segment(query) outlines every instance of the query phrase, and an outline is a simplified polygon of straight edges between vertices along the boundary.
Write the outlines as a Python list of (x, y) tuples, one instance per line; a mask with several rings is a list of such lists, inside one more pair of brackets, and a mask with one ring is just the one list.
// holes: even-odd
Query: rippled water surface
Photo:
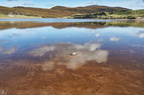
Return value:
[(4, 91), (10, 95), (143, 95), (144, 91), (144, 22), (140, 21), (130, 21), (98, 20), (88, 20), (80, 19), (82, 20), (58, 19), (1, 19), (0, 22), (0, 91)]

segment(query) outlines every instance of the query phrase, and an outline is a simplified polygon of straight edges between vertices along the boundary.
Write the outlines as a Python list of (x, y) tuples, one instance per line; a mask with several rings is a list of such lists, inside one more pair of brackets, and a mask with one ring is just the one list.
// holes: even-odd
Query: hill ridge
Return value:
[(120, 7), (112, 7), (106, 6), (94, 5), (91, 5), (87, 6), (73, 7), (57, 6), (53, 7), (50, 9), (42, 8), (30, 7), (18, 6), (14, 7), (10, 7), (0, 6), (0, 18), (2, 14), (3, 15), (7, 15), (12, 14), (17, 15), (32, 16), (47, 18), (63, 18), (72, 17), (74, 15), (81, 14), (85, 15), (90, 14), (101, 12), (108, 12), (112, 13), (110, 12), (121, 11), (132, 11), (131, 9)]

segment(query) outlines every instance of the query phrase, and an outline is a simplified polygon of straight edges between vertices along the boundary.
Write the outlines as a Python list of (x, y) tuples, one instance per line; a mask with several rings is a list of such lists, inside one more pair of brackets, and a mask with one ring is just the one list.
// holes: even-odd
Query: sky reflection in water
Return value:
[[(78, 67), (83, 65), (87, 61), (93, 60), (97, 62), (98, 63), (103, 63), (107, 61), (109, 55), (113, 52), (109, 52), (115, 50), (120, 50), (124, 51), (126, 50), (130, 50), (135, 51), (131, 49), (139, 48), (138, 49), (138, 50), (143, 52), (144, 42), (144, 29), (143, 27), (127, 26), (123, 27), (120, 25), (111, 25), (110, 22), (106, 23), (107, 22), (91, 23), (84, 22), (82, 23), (54, 23), (56, 24), (44, 23), (32, 22), (28, 25), (29, 22), (2, 22), (1, 25), (5, 25), (6, 27), (1, 28), (0, 33), (0, 56), (7, 56), (11, 55), (12, 58), (16, 55), (25, 53), (30, 56), (35, 57), (41, 57), (49, 55), (51, 59), (57, 58), (61, 57), (64, 58), (67, 63), (66, 67), (71, 69), (75, 69)], [(47, 60), (42, 67), (43, 70), (52, 70), (53, 67), (55, 62), (51, 60)], [(74, 52), (78, 53), (77, 54), (76, 56), (71, 56), (70, 54)], [(129, 23), (135, 23), (133, 22), (125, 22), (126, 24)]]

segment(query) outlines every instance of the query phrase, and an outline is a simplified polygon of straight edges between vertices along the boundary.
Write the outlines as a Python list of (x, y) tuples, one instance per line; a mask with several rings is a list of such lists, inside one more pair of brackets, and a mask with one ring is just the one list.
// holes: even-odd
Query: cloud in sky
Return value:
[(48, 4), (45, 6), (52, 7), (56, 5), (53, 4)]
[(34, 6), (34, 4), (25, 3), (22, 5), (30, 6)]
[[(0, 6), (14, 7), (17, 6), (34, 6), (34, 4), (35, 2), (32, 0), (0, 0), (1, 4), (0, 2)], [(33, 3), (33, 2), (34, 2), (34, 3)]]
[(87, 3), (91, 5), (96, 5), (98, 3), (95, 1)]
[(89, 2), (88, 5), (97, 5), (102, 3), (102, 0), (96, 0)]
[(131, 0), (127, 3), (129, 4), (124, 4), (125, 6), (133, 9), (144, 9), (143, 5), (144, 7), (144, 1), (142, 0)]
[[(57, 56), (50, 55), (54, 58), (58, 58), (62, 57), (67, 60), (67, 62), (66, 67), (70, 69), (76, 69), (81, 66), (85, 64), (87, 60), (88, 61), (89, 61), (93, 60), (97, 62), (97, 63), (101, 63), (106, 62), (109, 54), (109, 52), (105, 50), (100, 49), (102, 45), (99, 43), (86, 43), (83, 45), (67, 43), (63, 43), (61, 44), (51, 45), (43, 46), (39, 48), (33, 50), (29, 52), (30, 55), (35, 56), (47, 56), (47, 54), (51, 54), (49, 52), (57, 53), (55, 55)], [(42, 67), (43, 70), (48, 70), (54, 67), (54, 65), (53, 67), (54, 62), (50, 62), (48, 61), (47, 63), (46, 61)], [(74, 52), (78, 53), (74, 56), (69, 55), (73, 53)]]

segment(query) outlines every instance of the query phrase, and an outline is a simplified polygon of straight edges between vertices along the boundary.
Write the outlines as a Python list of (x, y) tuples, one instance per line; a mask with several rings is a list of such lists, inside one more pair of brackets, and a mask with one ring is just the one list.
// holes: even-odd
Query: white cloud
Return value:
[(102, 0), (95, 0), (93, 1), (88, 3), (88, 5), (97, 5), (102, 3)]
[(136, 1), (136, 6), (138, 6), (143, 7), (144, 5), (144, 0), (138, 0), (140, 1)]
[(98, 3), (95, 1), (87, 3), (91, 5), (96, 5)]
[(110, 41), (118, 41), (122, 38), (116, 37), (112, 37), (111, 36)]
[(130, 8), (137, 9), (143, 9), (144, 3), (144, 1), (142, 0), (131, 0), (129, 1), (127, 0), (128, 2), (124, 4), (125, 6)]
[(45, 6), (52, 7), (56, 5), (53, 4), (49, 4)]
[(23, 1), (25, 0), (8, 0), (6, 1), (2, 1), (1, 4), (2, 5), (10, 7), (19, 6), (25, 6), (34, 5), (33, 2), (34, 1), (29, 0)]

